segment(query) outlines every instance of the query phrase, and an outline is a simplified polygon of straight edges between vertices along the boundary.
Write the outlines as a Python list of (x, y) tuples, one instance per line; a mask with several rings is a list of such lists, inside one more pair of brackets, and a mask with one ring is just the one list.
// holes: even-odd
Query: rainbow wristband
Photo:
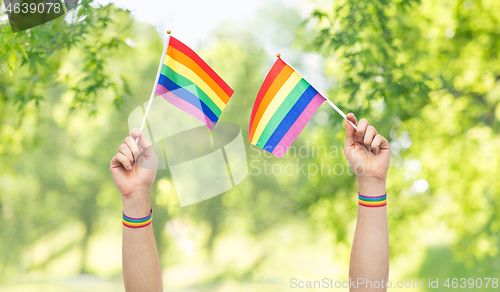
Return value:
[(387, 198), (386, 192), (384, 195), (375, 197), (367, 197), (363, 196), (359, 193), (358, 192), (359, 205), (366, 207), (382, 207), (387, 205), (387, 203), (386, 196)]
[(123, 225), (130, 228), (141, 228), (147, 226), (151, 223), (153, 219), (152, 215), (152, 208), (149, 216), (141, 218), (133, 218), (126, 216), (123, 212)]

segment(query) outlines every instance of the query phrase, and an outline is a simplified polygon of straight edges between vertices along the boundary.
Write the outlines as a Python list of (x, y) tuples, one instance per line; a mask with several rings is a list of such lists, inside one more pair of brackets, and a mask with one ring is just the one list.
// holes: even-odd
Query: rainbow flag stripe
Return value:
[(174, 37), (170, 36), (167, 52), (164, 61), (157, 87), (156, 94), (161, 96), (178, 108), (190, 114), (202, 122), (212, 131), (227, 103), (234, 92), (195, 52)]
[(281, 158), (309, 121), (319, 107), (326, 99), (292, 68), (288, 65), (279, 57), (268, 74), (259, 92), (252, 111), (249, 130), (249, 142)]

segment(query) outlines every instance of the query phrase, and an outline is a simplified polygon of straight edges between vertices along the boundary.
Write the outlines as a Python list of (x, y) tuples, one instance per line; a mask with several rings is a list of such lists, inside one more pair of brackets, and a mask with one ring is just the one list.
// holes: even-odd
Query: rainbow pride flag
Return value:
[(213, 69), (209, 66), (192, 50), (180, 41), (169, 35), (168, 48), (164, 60), (157, 86), (156, 93), (175, 106), (195, 117), (212, 130), (219, 119), (222, 112), (234, 91), (219, 77)]
[(279, 57), (268, 74), (257, 96), (251, 115), (249, 131), (249, 142), (281, 158), (309, 121), (319, 107), (326, 99), (291, 67)]

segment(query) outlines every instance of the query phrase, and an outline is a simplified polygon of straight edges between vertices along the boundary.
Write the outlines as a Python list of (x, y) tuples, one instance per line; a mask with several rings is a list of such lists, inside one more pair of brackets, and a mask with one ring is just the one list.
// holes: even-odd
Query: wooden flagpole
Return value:
[[(167, 32), (167, 36), (164, 47), (160, 63), (158, 69), (154, 85), (144, 116), (140, 129), (142, 133), (143, 129), (153, 100), (156, 92), (161, 71), (167, 51), (169, 44), (171, 33), (170, 29)], [(139, 139), (138, 137), (135, 142), (138, 143)]]

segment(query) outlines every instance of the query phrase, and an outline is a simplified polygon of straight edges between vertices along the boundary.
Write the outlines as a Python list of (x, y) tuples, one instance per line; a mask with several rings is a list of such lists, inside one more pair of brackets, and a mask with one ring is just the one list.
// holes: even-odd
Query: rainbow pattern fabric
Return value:
[(122, 213), (123, 225), (130, 228), (141, 228), (147, 226), (152, 223), (153, 217), (152, 210), (151, 208), (150, 215), (142, 218), (135, 218), (129, 217)]
[(326, 99), (291, 67), (284, 62), (281, 58), (278, 58), (271, 70), (268, 74), (257, 96), (251, 115), (249, 131), (249, 142), (281, 158), (309, 121), (319, 107)]
[(358, 201), (359, 205), (366, 207), (382, 207), (387, 205), (387, 195), (385, 192), (385, 194), (381, 196), (369, 197), (362, 196), (362, 195), (358, 193)]
[(174, 37), (170, 36), (167, 52), (164, 61), (157, 87), (156, 94), (161, 96), (173, 105), (197, 118), (212, 131), (227, 103), (234, 92), (217, 74), (215, 71), (192, 50)]

